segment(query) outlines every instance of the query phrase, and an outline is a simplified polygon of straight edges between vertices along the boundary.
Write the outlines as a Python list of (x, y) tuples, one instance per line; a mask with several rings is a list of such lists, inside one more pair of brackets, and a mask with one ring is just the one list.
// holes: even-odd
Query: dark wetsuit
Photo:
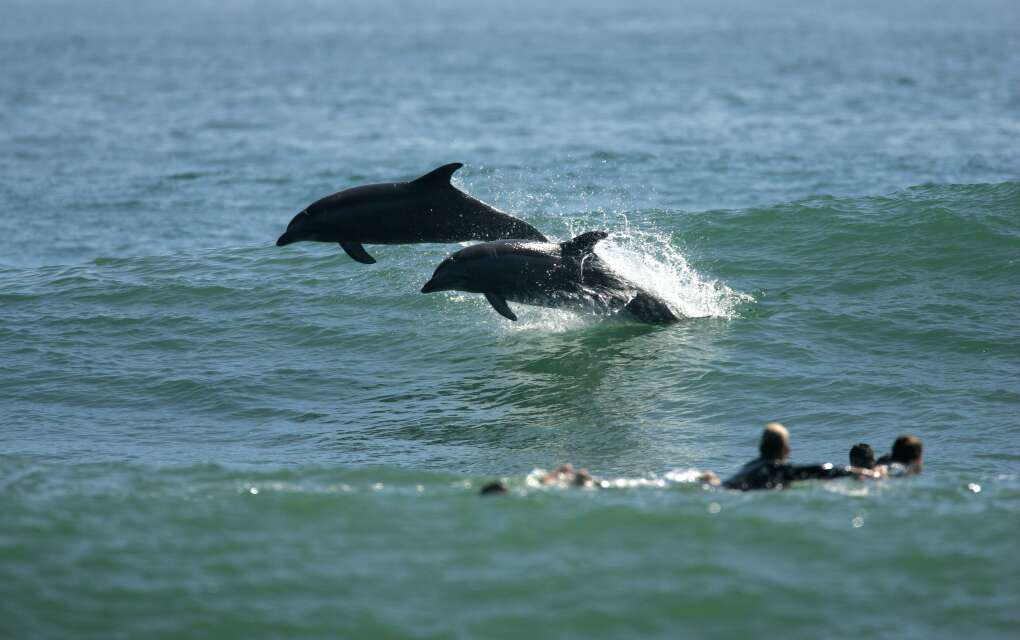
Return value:
[(759, 458), (748, 463), (734, 476), (723, 483), (724, 487), (734, 489), (745, 490), (782, 488), (795, 481), (814, 479), (830, 479), (854, 475), (845, 467), (835, 467), (831, 464), (811, 465), (793, 465), (779, 460)]

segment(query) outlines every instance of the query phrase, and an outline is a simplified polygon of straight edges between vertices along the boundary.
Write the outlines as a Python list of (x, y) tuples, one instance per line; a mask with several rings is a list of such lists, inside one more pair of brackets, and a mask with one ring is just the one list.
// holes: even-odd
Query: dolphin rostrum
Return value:
[(661, 298), (618, 274), (594, 253), (595, 244), (609, 235), (601, 231), (590, 231), (561, 244), (529, 242), (514, 240), (481, 243), (460, 250), (445, 259), (422, 289), (422, 293), (451, 290), (483, 294), (496, 311), (513, 322), (518, 319), (508, 305), (508, 301), (540, 306), (568, 308), (577, 311), (606, 314), (626, 311), (638, 320), (649, 323), (665, 323), (679, 321), (679, 317)]
[(532, 226), (460, 191), (450, 183), (452, 175), (462, 164), (452, 162), (412, 181), (369, 185), (347, 189), (316, 201), (295, 216), (277, 242), (277, 247), (300, 241), (336, 242), (356, 261), (370, 265), (376, 261), (364, 249), (363, 244), (390, 244), (452, 242), (475, 240), (517, 239), (547, 241), (545, 237)]

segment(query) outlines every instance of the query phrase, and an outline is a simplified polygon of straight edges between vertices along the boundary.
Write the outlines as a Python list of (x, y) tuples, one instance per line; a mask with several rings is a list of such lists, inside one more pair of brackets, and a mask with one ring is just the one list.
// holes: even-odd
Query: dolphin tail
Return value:
[(666, 303), (656, 296), (645, 292), (639, 292), (624, 308), (633, 316), (640, 321), (651, 324), (663, 324), (676, 322), (680, 320), (678, 316)]
[(519, 219), (509, 215), (513, 222), (513, 228), (509, 234), (504, 237), (521, 240), (528, 240), (540, 242), (548, 242), (548, 238), (531, 225)]
[(498, 220), (483, 220), (472, 230), (473, 234), (471, 238), (485, 241), (508, 240), (523, 240), (539, 242), (549, 242), (548, 238), (527, 222), (515, 217), (497, 210), (492, 210), (499, 216)]

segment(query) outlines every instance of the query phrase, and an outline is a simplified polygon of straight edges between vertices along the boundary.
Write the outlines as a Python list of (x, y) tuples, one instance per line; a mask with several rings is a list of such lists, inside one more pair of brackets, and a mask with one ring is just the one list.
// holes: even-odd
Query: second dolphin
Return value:
[(422, 293), (453, 290), (484, 294), (495, 310), (510, 320), (517, 320), (517, 315), (509, 308), (508, 301), (540, 306), (568, 308), (577, 311), (606, 314), (624, 311), (641, 321), (649, 323), (665, 323), (679, 321), (678, 317), (662, 299), (616, 273), (594, 253), (595, 244), (608, 236), (604, 231), (590, 231), (561, 244), (514, 241), (500, 241), (477, 244), (458, 251), (444, 260), (422, 289)]

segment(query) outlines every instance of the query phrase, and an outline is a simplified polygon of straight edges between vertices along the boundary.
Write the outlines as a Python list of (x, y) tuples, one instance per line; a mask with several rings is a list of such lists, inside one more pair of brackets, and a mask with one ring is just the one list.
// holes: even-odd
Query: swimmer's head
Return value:
[(851, 448), (849, 455), (850, 465), (856, 467), (871, 469), (875, 467), (875, 458), (873, 450), (871, 446), (865, 443), (857, 443)]
[(891, 455), (891, 462), (898, 463), (911, 467), (915, 473), (919, 473), (923, 467), (923, 448), (921, 440), (915, 436), (899, 436), (894, 443)]
[(782, 424), (773, 422), (766, 425), (762, 435), (759, 450), (762, 458), (773, 460), (783, 460), (790, 454), (789, 441), (789, 434), (786, 428)]
[(508, 489), (505, 484), (499, 481), (494, 481), (488, 483), (481, 488), (480, 495), (484, 496), (495, 495), (503, 495), (508, 493)]
[(696, 479), (699, 483), (713, 487), (718, 487), (721, 483), (721, 481), (717, 475), (711, 470), (705, 470), (698, 475)]

